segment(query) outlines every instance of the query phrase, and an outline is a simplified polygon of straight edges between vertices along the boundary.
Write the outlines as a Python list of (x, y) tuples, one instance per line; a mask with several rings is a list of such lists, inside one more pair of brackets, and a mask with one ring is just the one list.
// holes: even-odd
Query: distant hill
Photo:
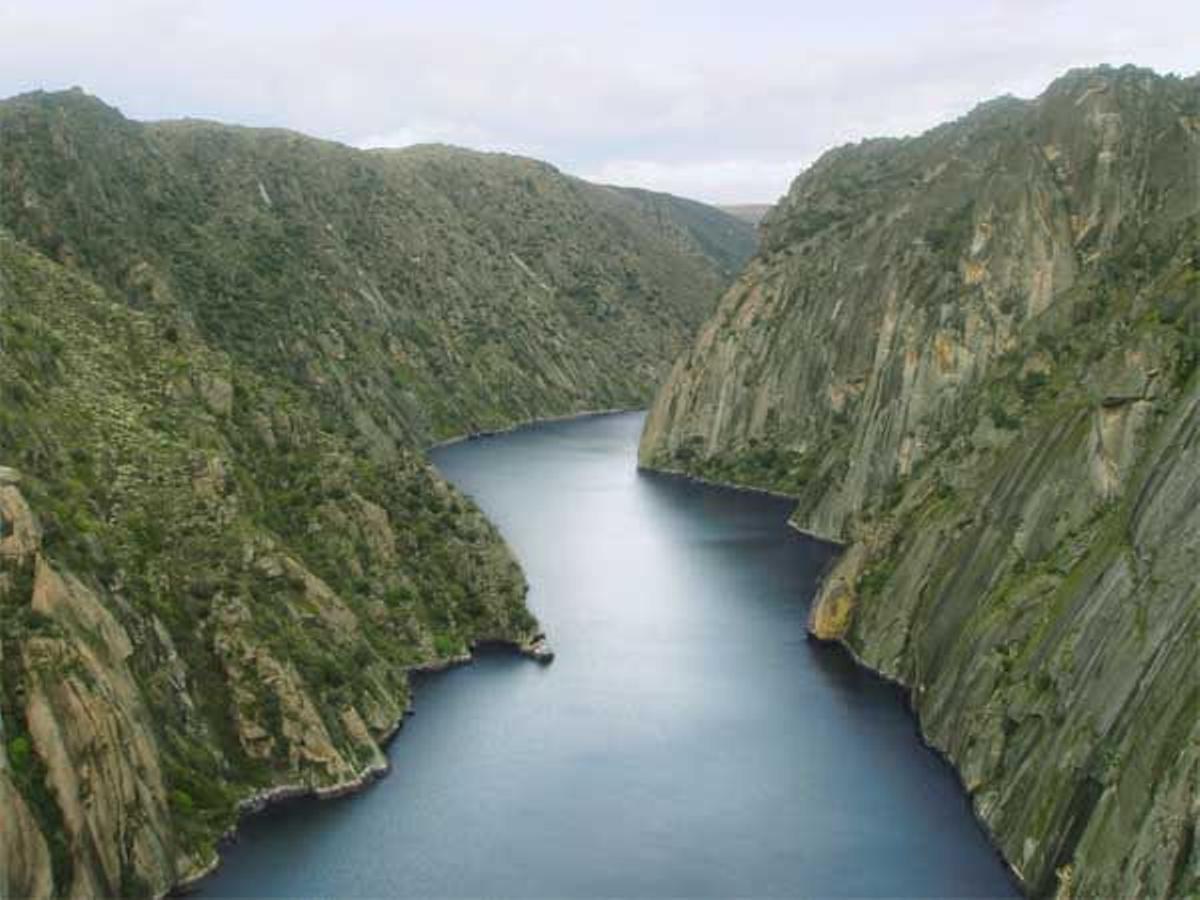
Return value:
[(752, 225), (758, 226), (773, 207), (773, 204), (739, 204), (735, 205), (722, 205), (717, 208), (728, 214)]
[(700, 252), (703, 256), (716, 262), (723, 274), (730, 278), (736, 276), (756, 251), (758, 242), (755, 230), (747, 225), (747, 220), (720, 208), (668, 194), (633, 188), (612, 188), (617, 192), (637, 202), (643, 214), (657, 223), (662, 232), (669, 236), (673, 234), (679, 250), (691, 253)]

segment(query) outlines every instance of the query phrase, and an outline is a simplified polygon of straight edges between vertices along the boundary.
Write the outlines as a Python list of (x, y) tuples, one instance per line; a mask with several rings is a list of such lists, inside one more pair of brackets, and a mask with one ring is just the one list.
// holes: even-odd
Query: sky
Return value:
[(357, 146), (398, 146), (433, 141), (534, 156), (590, 180), (664, 190), (714, 203), (773, 202), (803, 168), (832, 146), (872, 136), (916, 134), (999, 94), (1034, 97), (1054, 78), (1071, 67), (1132, 63), (1187, 76), (1200, 71), (1200, 0), (989, 0), (861, 2), (786, 0), (603, 0), (443, 0), (439, 2), (274, 0), (0, 0), (0, 95), (80, 86), (136, 119), (199, 117), (240, 124), (284, 127)]

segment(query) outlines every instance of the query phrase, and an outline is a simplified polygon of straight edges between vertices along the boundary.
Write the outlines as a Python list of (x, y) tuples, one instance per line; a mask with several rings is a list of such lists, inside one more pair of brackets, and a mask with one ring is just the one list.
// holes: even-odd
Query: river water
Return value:
[(203, 896), (606, 896), (1016, 896), (1015, 886), (975, 820), (951, 769), (923, 745), (899, 692), (855, 666), (843, 652), (806, 641), (803, 622), (815, 582), (832, 550), (787, 528), (788, 502), (636, 472), (636, 446), (642, 414), (618, 414), (543, 425), (438, 449), (432, 457), (443, 473), (480, 504), (512, 545), (530, 580), (530, 600), (559, 656), (547, 667), (499, 650), (483, 653), (474, 665), (419, 678), (415, 714), (391, 746), (393, 774), (361, 795), (328, 802), (303, 801), (248, 820), (219, 873), (202, 887)]

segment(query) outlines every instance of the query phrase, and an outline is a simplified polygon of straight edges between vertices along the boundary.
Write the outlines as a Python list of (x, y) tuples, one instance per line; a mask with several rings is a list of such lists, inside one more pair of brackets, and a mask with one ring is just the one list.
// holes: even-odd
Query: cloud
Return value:
[(137, 118), (200, 116), (248, 124), (279, 125), (361, 146), (438, 141), (539, 156), (567, 170), (608, 181), (642, 184), (704, 199), (770, 200), (784, 192), (800, 166), (832, 145), (867, 136), (918, 132), (1002, 92), (1032, 95), (1069, 66), (1131, 61), (1167, 70), (1195, 71), (1200, 7), (1194, 0), (1144, 0), (1135, 6), (1113, 0), (980, 0), (972, 4), (935, 0), (902, 4), (870, 0), (840, 6), (780, 0), (685, 0), (580, 2), (461, 0), (341, 0), (338, 5), (312, 0), (237, 2), (10, 0), (0, 5), (0, 93), (79, 84)]

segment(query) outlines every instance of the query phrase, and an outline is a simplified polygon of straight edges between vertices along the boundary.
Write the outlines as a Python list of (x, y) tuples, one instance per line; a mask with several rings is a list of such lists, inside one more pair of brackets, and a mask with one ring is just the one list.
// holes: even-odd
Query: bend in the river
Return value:
[(806, 642), (803, 621), (815, 581), (832, 550), (787, 528), (788, 502), (636, 472), (635, 455), (640, 413), (550, 423), (434, 451), (435, 463), (496, 521), (520, 559), (531, 585), (530, 602), (549, 633), (559, 657), (547, 668), (500, 650), (484, 652), (475, 665), (420, 679), (416, 715), (391, 747), (394, 774), (364, 794), (332, 802), (294, 804), (248, 821), (221, 871), (201, 889), (208, 896), (389, 896), (1016, 895), (1015, 886), (975, 820), (951, 769), (921, 742), (899, 692), (854, 665), (842, 651)]

